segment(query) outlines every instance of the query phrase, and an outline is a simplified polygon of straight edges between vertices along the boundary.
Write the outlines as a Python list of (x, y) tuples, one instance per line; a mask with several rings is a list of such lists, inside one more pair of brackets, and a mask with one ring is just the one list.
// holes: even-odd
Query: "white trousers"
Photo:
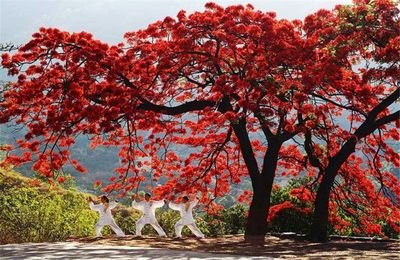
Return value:
[(141, 217), (136, 223), (136, 234), (137, 236), (141, 236), (142, 235), (141, 232), (143, 228), (146, 224), (150, 224), (157, 232), (159, 236), (166, 236), (166, 234), (162, 228), (158, 223), (157, 220), (152, 220), (147, 218)]
[[(121, 229), (115, 222), (110, 223), (112, 224), (105, 224), (109, 226), (110, 226), (113, 231), (115, 232), (118, 237), (122, 237), (126, 235), (124, 233)], [(101, 237), (101, 231), (105, 225), (103, 224), (97, 223), (96, 226), (96, 237)]]
[(188, 226), (188, 227), (195, 236), (200, 238), (204, 238), (205, 236), (199, 229), (193, 221), (193, 223), (185, 224), (184, 223), (184, 222), (181, 218), (175, 225), (175, 233), (177, 237), (182, 237), (181, 233), (183, 228), (185, 225)]

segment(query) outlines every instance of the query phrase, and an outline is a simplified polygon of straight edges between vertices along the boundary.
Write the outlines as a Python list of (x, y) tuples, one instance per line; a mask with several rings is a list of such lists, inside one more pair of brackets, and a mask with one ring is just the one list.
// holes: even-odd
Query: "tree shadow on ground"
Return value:
[(284, 238), (280, 238), (272, 236), (267, 236), (264, 244), (253, 244), (245, 242), (243, 236), (226, 236), (222, 237), (201, 239), (191, 238), (180, 239), (168, 238), (148, 237), (138, 238), (130, 236), (121, 239), (113, 237), (97, 240), (90, 238), (79, 238), (73, 240), (87, 243), (108, 244), (131, 246), (177, 249), (178, 250), (191, 250), (218, 254), (219, 253), (252, 256), (259, 256), (283, 258), (305, 258), (334, 257), (335, 259), (348, 258), (362, 258), (375, 259), (380, 258), (391, 259), (389, 258), (398, 259), (398, 254), (400, 247), (399, 241), (358, 241), (338, 240), (330, 241), (326, 243), (313, 243), (300, 238), (294, 239)]
[(211, 260), (230, 260), (239, 259), (239, 257), (224, 255), (213, 256), (212, 254), (200, 252), (164, 249), (154, 248), (134, 247), (99, 244), (71, 242), (62, 242), (58, 243), (37, 243), (17, 244), (1, 245), (0, 250), (1, 260), (28, 259), (186, 259), (201, 259), (205, 258)]

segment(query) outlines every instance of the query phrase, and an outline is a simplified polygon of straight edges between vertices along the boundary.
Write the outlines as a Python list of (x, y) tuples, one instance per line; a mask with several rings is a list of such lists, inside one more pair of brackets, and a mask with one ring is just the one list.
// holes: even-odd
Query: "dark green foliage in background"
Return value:
[[(287, 232), (293, 232), (299, 234), (307, 234), (310, 229), (312, 221), (312, 217), (311, 212), (308, 213), (292, 208), (281, 210), (274, 219), (270, 221), (269, 226), (270, 232), (278, 233)], [(301, 202), (297, 199), (290, 195), (291, 190), (299, 187), (307, 183), (308, 179), (305, 177), (300, 177), (302, 178), (293, 179), (289, 181), (287, 185), (278, 188), (273, 190), (271, 197), (271, 206), (275, 205), (280, 204), (286, 201), (290, 202), (294, 205), (301, 209), (308, 208), (312, 207), (312, 204), (306, 205)]]

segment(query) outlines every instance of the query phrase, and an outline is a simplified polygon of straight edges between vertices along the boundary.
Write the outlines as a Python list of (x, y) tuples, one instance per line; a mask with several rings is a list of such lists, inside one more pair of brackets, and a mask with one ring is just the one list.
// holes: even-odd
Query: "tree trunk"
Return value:
[(267, 192), (267, 187), (261, 184), (259, 184), (257, 188), (258, 191), (253, 193), (253, 196), (249, 211), (249, 214), (247, 220), (245, 234), (245, 240), (251, 242), (263, 242), (267, 231), (267, 218), (269, 209), (270, 193)]
[(328, 238), (328, 234), (327, 230), (329, 213), (329, 201), (331, 189), (335, 177), (335, 173), (333, 176), (328, 176), (327, 172), (322, 179), (317, 192), (316, 199), (314, 203), (314, 211), (310, 237), (312, 241), (319, 242), (326, 242)]
[(326, 242), (328, 238), (328, 234), (327, 230), (329, 214), (329, 205), (330, 193), (334, 183), (335, 178), (338, 173), (340, 168), (350, 155), (355, 151), (356, 139), (352, 138), (347, 142), (335, 156), (330, 159), (328, 166), (323, 176), (320, 184), (318, 188), (316, 199), (314, 203), (314, 208), (313, 221), (312, 223), (310, 237), (312, 241), (321, 242)]
[[(245, 240), (252, 243), (259, 242), (263, 243), (264, 241), (267, 230), (267, 218), (269, 210), (270, 198), (277, 165), (279, 151), (283, 142), (280, 138), (269, 133), (266, 134), (268, 142), (268, 147), (263, 162), (262, 170), (260, 173), (258, 166), (246, 127), (246, 121), (243, 119), (239, 119), (241, 120), (231, 125), (239, 142), (242, 154), (251, 179), (253, 190), (253, 196), (248, 215), (245, 233)], [(232, 110), (232, 108), (228, 101), (223, 103)], [(223, 107), (221, 106), (219, 111), (224, 111)]]
[(278, 157), (279, 150), (281, 146), (281, 143), (275, 140), (270, 140), (267, 152), (264, 158), (263, 168), (260, 175), (256, 178), (252, 178), (253, 196), (249, 211), (249, 215), (247, 220), (245, 234), (245, 240), (254, 243), (258, 242), (263, 243), (267, 232), (267, 219), (269, 211), (271, 194), (274, 180)]

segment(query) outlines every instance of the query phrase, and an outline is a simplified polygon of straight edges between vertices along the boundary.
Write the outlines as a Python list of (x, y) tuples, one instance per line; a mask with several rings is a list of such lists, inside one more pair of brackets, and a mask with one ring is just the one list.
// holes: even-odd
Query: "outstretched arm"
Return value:
[(94, 201), (92, 197), (90, 197), (88, 198), (89, 204), (90, 209), (95, 211), (99, 211), (99, 209), (100, 205), (96, 204), (94, 204)]
[(165, 203), (164, 204), (164, 200), (161, 200), (157, 201), (153, 201), (153, 206), (156, 208), (162, 207)]
[(139, 201), (138, 199), (138, 195), (137, 194), (133, 194), (135, 195), (132, 195), (132, 207), (138, 210), (143, 211), (144, 209), (144, 203), (143, 201)]
[(138, 210), (143, 211), (143, 206), (141, 202), (139, 201), (138, 200), (138, 196), (139, 195), (135, 194), (134, 195), (133, 194), (131, 198), (132, 200), (132, 207)]
[(174, 202), (169, 202), (168, 204), (169, 208), (171, 208), (173, 210), (179, 211), (180, 209), (180, 204), (172, 203)]
[(133, 200), (132, 203), (132, 207), (138, 210), (143, 211), (143, 202), (138, 202), (135, 200)]
[(199, 200), (197, 197), (196, 199), (194, 199), (191, 203), (190, 207), (193, 208), (198, 204)]
[(109, 203), (109, 208), (111, 209), (115, 208), (118, 204), (118, 202), (114, 201), (113, 201)]

